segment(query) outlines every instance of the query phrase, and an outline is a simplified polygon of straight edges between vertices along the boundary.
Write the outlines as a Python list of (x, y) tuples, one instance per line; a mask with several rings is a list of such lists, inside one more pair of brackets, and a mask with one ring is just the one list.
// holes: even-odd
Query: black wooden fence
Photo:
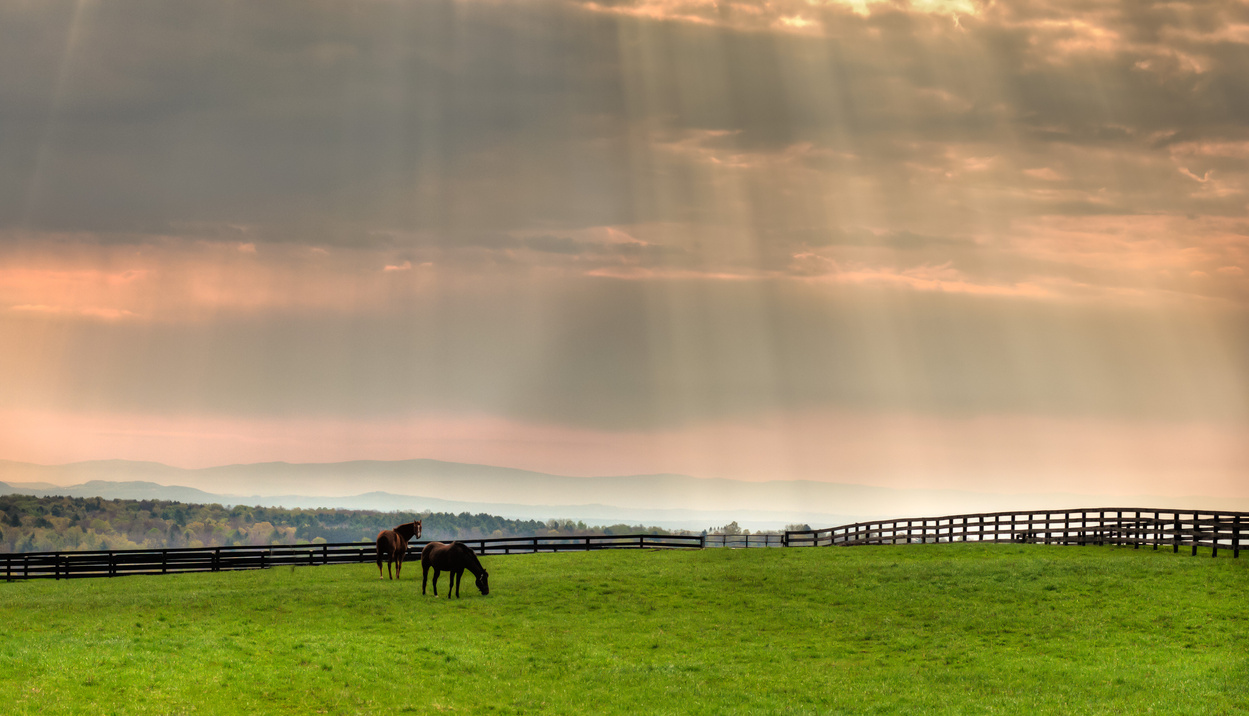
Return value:
[[(228, 571), (282, 566), (368, 563), (376, 560), (376, 551), (374, 542), (318, 544), (124, 550), (11, 553), (0, 555), (0, 570), (6, 580), (49, 578), (109, 577), (122, 575)], [(699, 549), (706, 541), (700, 535), (688, 536), (638, 534), (619, 536), (533, 537), (494, 538), (461, 540), (483, 555), (612, 549)], [(409, 558), (419, 560), (420, 549), (429, 541), (421, 540), (409, 542)]]
[(926, 518), (907, 518), (862, 522), (830, 528), (785, 533), (787, 546), (852, 545), (881, 545), (942, 542), (1014, 542), (1071, 545), (1112, 545), (1159, 548), (1188, 549), (1196, 556), (1198, 548), (1209, 548), (1213, 557), (1226, 550), (1238, 558), (1241, 546), (1249, 546), (1249, 512), (1166, 510), (1134, 508), (1085, 508), (1072, 510), (980, 513)]
[[(1238, 558), (1242, 545), (1249, 547), (1249, 513), (1217, 511), (1183, 511), (1128, 508), (1096, 508), (1060, 511), (1002, 512), (872, 521), (822, 529), (751, 535), (659, 535), (516, 537), (461, 540), (483, 555), (492, 555), (612, 549), (674, 549), (881, 545), (950, 542), (1003, 542), (1084, 545), (1090, 544), (1179, 549), (1209, 548), (1213, 557), (1223, 550)], [(228, 571), (283, 566), (369, 563), (377, 559), (373, 542), (354, 542), (298, 545), (230, 546), (199, 548), (13, 553), (0, 554), (0, 569), (7, 581), (43, 578), (109, 577), (122, 575)], [(426, 541), (410, 542), (410, 556), (416, 558)]]

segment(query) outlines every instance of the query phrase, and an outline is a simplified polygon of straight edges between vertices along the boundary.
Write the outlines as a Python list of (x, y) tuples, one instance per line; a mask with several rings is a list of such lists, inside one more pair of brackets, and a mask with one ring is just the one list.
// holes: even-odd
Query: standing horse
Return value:
[(381, 570), (383, 555), (387, 556), (387, 575), (391, 573), (391, 565), (394, 564), (394, 575), (391, 579), (398, 579), (409, 540), (415, 537), (420, 538), (422, 531), (422, 522), (417, 520), (412, 522), (398, 526), (392, 530), (384, 530), (377, 535), (376, 542), (376, 560), (379, 571), (379, 579), (383, 579)]
[(483, 596), (489, 594), (488, 573), (482, 566), (475, 552), (468, 546), (458, 541), (450, 544), (431, 542), (424, 547), (421, 558), (423, 572), (422, 595), (425, 592), (429, 568), (434, 567), (433, 589), (437, 597), (437, 583), (441, 571), (449, 571), (448, 599), (454, 587), (456, 597), (459, 598), (459, 587), (465, 568), (475, 576), (475, 584)]

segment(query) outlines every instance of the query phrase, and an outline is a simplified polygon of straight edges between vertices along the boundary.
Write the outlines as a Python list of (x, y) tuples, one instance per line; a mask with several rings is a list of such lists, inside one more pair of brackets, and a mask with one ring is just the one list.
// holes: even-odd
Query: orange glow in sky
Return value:
[(232, 5), (194, 0), (166, 13), (137, 4), (12, 4), (1, 7), (0, 91), (0, 459), (51, 464), (122, 457), (192, 467), (246, 462), (432, 458), (582, 475), (668, 472), (759, 481), (789, 479), (1004, 492), (1249, 496), (1249, 114), (1249, 27), (1238, 4), (1017, 2), (583, 1)]

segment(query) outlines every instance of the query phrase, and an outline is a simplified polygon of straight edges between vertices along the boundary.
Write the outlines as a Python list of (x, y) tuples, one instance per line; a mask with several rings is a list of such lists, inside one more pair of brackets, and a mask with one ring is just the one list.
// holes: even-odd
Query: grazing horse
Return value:
[(455, 597), (459, 598), (459, 587), (465, 568), (475, 576), (475, 584), (483, 596), (489, 594), (488, 573), (482, 566), (473, 549), (458, 541), (450, 544), (431, 542), (424, 547), (421, 558), (423, 572), (422, 595), (425, 591), (430, 567), (434, 568), (433, 589), (437, 597), (437, 583), (441, 571), (449, 571), (448, 599), (454, 587)]
[(377, 535), (376, 542), (376, 560), (379, 571), (379, 579), (383, 579), (381, 570), (383, 555), (387, 557), (387, 575), (391, 573), (391, 565), (394, 564), (394, 575), (390, 578), (398, 580), (409, 540), (420, 537), (422, 532), (422, 524), (420, 520), (398, 526), (392, 530), (384, 530)]

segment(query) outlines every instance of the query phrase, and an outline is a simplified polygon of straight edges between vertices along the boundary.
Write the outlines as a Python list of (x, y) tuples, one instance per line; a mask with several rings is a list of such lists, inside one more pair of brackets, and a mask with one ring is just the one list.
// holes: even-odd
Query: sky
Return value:
[(747, 480), (805, 480), (1005, 492), (1249, 496), (1249, 2), (786, 0), (727, 2), (696, 0), (146, 1), (20, 0), (0, 4), (0, 405), (0, 459), (56, 464), (95, 459), (152, 460), (186, 468), (249, 462), (432, 458), (578, 475), (676, 473)]

